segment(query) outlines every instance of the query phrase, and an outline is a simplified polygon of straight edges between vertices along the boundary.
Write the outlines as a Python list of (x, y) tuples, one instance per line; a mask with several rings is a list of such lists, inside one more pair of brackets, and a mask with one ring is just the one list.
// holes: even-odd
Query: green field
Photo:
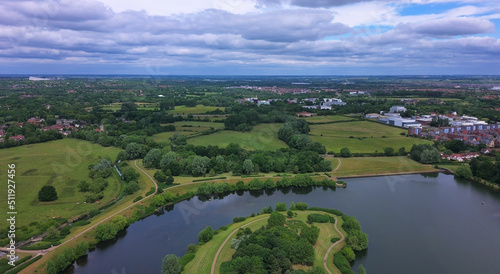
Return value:
[(352, 117), (349, 117), (338, 115), (331, 115), (327, 116), (316, 116), (312, 117), (300, 118), (298, 119), (303, 119), (310, 123), (327, 123), (343, 121), (349, 121), (357, 118)]
[[(196, 135), (200, 134), (203, 131), (211, 129), (209, 128), (220, 129), (224, 129), (224, 123), (201, 122), (195, 121), (183, 121), (179, 122), (175, 122), (174, 124), (176, 128), (176, 132), (165, 132), (153, 135), (154, 142), (161, 142), (168, 141), (170, 137), (172, 137), (175, 133), (187, 136)], [(172, 124), (162, 124), (162, 126), (170, 125)]]
[[(76, 186), (80, 180), (88, 180), (88, 165), (96, 163), (105, 157), (115, 159), (120, 149), (111, 147), (104, 147), (84, 141), (67, 138), (66, 139), (37, 144), (23, 146), (0, 150), (0, 177), (7, 181), (7, 164), (15, 164), (16, 200), (17, 221), (16, 225), (20, 227), (33, 222), (41, 222), (58, 217), (68, 219), (98, 208), (110, 202), (120, 193), (121, 184), (116, 174), (107, 179), (109, 184), (104, 191), (104, 197), (99, 204), (84, 204), (84, 195), (77, 191)], [(38, 192), (43, 185), (51, 185), (56, 188), (59, 199), (53, 202), (38, 202)], [(0, 197), (7, 197), (7, 187), (1, 187), (0, 192)], [(7, 212), (7, 203), (2, 203), (1, 210)]]
[(275, 123), (273, 124), (261, 124), (254, 127), (251, 132), (228, 131), (224, 130), (213, 134), (194, 137), (188, 139), (188, 144), (208, 146), (209, 145), (217, 145), (220, 147), (225, 147), (230, 143), (238, 143), (242, 148), (250, 150), (274, 150), (287, 147), (286, 143), (278, 139), (278, 131), (282, 124)]
[(311, 130), (309, 134), (313, 141), (317, 141), (325, 145), (327, 151), (333, 151), (338, 154), (342, 148), (347, 147), (353, 153), (366, 153), (383, 152), (386, 147), (393, 147), (395, 151), (402, 147), (409, 151), (413, 144), (421, 144), (423, 143), (432, 144), (432, 142), (416, 138), (408, 137), (400, 135), (402, 133), (407, 133), (407, 129), (402, 129), (389, 126), (378, 123), (366, 121), (353, 121), (353, 122), (313, 125), (310, 126)]
[[(222, 231), (216, 235), (212, 240), (200, 247), (196, 254), (194, 259), (186, 265), (183, 273), (210, 273), (213, 260), (218, 250), (231, 233), (243, 226), (249, 228), (254, 231), (267, 224), (268, 214), (264, 214), (249, 218), (242, 222), (231, 224), (226, 231)], [(323, 266), (323, 258), (328, 248), (332, 244), (330, 240), (333, 237), (340, 237), (332, 223), (315, 223), (314, 225), (321, 229), (320, 234), (317, 242), (314, 246), (316, 254), (315, 265)], [(227, 242), (223, 246), (215, 265), (215, 273), (220, 273), (220, 269), (221, 263), (232, 259), (235, 250), (231, 248), (231, 239), (236, 237), (234, 233)], [(289, 220), (287, 217), (287, 222), (291, 220), (300, 220), (306, 226), (307, 215), (311, 213), (316, 213), (325, 214), (333, 216), (341, 221), (342, 219), (329, 213), (305, 211), (295, 211), (298, 215)], [(327, 266), (332, 270), (337, 270), (333, 264), (333, 254), (341, 248), (335, 248), (330, 255), (331, 259)], [(297, 265), (293, 268), (306, 270), (310, 268), (302, 265)], [(338, 226), (344, 234), (345, 233), (341, 228), (342, 222), (338, 222)]]
[(210, 106), (198, 105), (195, 107), (188, 107), (184, 105), (182, 106), (175, 106), (175, 110), (168, 110), (167, 113), (176, 115), (193, 114), (202, 114), (210, 111), (214, 111), (217, 109), (224, 111), (226, 107), (216, 107)]
[(338, 161), (341, 160), (341, 165), (333, 174), (338, 177), (346, 176), (369, 175), (379, 175), (395, 173), (409, 173), (420, 172), (437, 171), (433, 166), (421, 164), (403, 156), (397, 157), (367, 157), (345, 158), (336, 158), (332, 160), (334, 167), (338, 166)]
[[(137, 110), (155, 110), (155, 109), (159, 110), (159, 105), (156, 103), (148, 103), (136, 102), (135, 105), (137, 106)], [(101, 106), (103, 110), (107, 110), (115, 112), (116, 111), (121, 109), (121, 107), (122, 103), (110, 103), (112, 104), (103, 105)]]

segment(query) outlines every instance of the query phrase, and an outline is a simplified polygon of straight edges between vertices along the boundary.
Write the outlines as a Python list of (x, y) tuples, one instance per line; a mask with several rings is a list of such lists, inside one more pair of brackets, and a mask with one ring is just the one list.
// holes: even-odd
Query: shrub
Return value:
[(307, 217), (307, 222), (311, 224), (315, 222), (318, 223), (327, 223), (331, 220), (330, 219), (328, 215), (324, 215), (318, 214), (312, 213), (314, 214), (309, 214)]
[(137, 197), (133, 200), (134, 203), (141, 200), (142, 199), (144, 198), (141, 196), (139, 196)]
[(300, 202), (296, 204), (296, 209), (299, 210), (307, 210), (308, 206), (307, 204), (303, 202)]
[(282, 212), (287, 210), (287, 206), (286, 203), (282, 202), (283, 203), (278, 203), (275, 205), (276, 211), (281, 212)]
[(213, 229), (209, 226), (206, 227), (206, 228), (201, 231), (198, 235), (198, 239), (200, 243), (205, 243), (209, 241), (213, 238), (214, 234), (214, 233)]
[(134, 181), (128, 182), (124, 190), (127, 195), (130, 195), (134, 193), (140, 189), (140, 187), (138, 183)]

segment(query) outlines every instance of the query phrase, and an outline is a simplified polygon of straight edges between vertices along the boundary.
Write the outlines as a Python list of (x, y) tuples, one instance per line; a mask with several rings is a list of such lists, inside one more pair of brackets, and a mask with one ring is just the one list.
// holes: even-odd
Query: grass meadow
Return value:
[(284, 142), (278, 139), (278, 131), (282, 124), (274, 123), (276, 124), (261, 124), (254, 127), (250, 132), (228, 131), (224, 130), (213, 134), (194, 137), (188, 139), (188, 144), (209, 146), (207, 145), (217, 145), (220, 147), (225, 147), (230, 143), (238, 143), (242, 148), (250, 150), (274, 150), (288, 147)]
[[(175, 133), (187, 136), (187, 137), (200, 134), (203, 131), (211, 129), (209, 128), (219, 129), (223, 129), (225, 124), (221, 123), (192, 121), (181, 121), (173, 123), (176, 128), (176, 132), (165, 132), (153, 135), (153, 140), (156, 142), (162, 142), (169, 141), (169, 138), (173, 136)], [(170, 125), (172, 124), (162, 124), (162, 126)]]
[(333, 151), (338, 154), (342, 148), (347, 147), (353, 153), (366, 153), (383, 152), (386, 147), (393, 147), (396, 152), (401, 147), (405, 147), (408, 152), (414, 144), (421, 144), (423, 143), (432, 144), (432, 142), (416, 138), (403, 136), (401, 133), (407, 134), (407, 130), (368, 121), (353, 121), (349, 122), (345, 122), (328, 124), (310, 125), (311, 130), (309, 134), (313, 141), (317, 141), (325, 145), (327, 151)]
[(217, 107), (201, 105), (198, 105), (194, 107), (189, 107), (184, 105), (182, 106), (175, 106), (175, 110), (168, 110), (167, 113), (175, 115), (194, 114), (202, 114), (210, 111), (214, 111), (218, 109), (224, 112), (225, 108), (226, 107)]
[[(119, 195), (121, 188), (121, 184), (116, 174), (107, 179), (109, 184), (104, 192), (104, 196), (100, 204), (84, 204), (84, 194), (78, 192), (76, 186), (80, 180), (88, 180), (88, 164), (95, 164), (103, 158), (108, 157), (114, 160), (121, 149), (110, 147), (104, 147), (85, 141), (66, 138), (66, 139), (5, 149), (0, 150), (0, 177), (7, 181), (7, 164), (15, 164), (16, 199), (17, 223), (18, 227), (34, 222), (41, 222), (55, 218), (71, 218), (87, 212), (92, 209), (96, 209), (109, 202)], [(43, 185), (51, 185), (55, 187), (58, 194), (58, 200), (51, 202), (38, 202), (38, 193)], [(3, 186), (0, 190), (0, 197), (7, 197), (7, 188)], [(2, 203), (1, 207), (3, 211), (7, 213), (7, 203)]]
[(410, 173), (419, 172), (438, 171), (431, 165), (423, 165), (404, 156), (398, 156), (396, 157), (364, 157), (342, 158), (336, 158), (332, 160), (334, 167), (338, 166), (338, 161), (341, 160), (341, 165), (332, 175), (339, 177), (346, 176), (369, 175), (379, 175), (397, 173)]

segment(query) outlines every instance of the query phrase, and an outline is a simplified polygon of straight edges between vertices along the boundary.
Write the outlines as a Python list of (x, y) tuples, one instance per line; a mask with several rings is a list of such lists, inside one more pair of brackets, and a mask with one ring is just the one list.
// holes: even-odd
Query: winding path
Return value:
[[(341, 233), (337, 226), (338, 220), (339, 219), (335, 218), (334, 228), (335, 228), (337, 232), (341, 235), (341, 239), (332, 244), (328, 249), (324, 257), (324, 267), (329, 274), (333, 274), (332, 273), (327, 266), (327, 261), (329, 254), (334, 247), (338, 244), (340, 244), (343, 240), (344, 242), (345, 237), (343, 233)], [(340, 162), (340, 159), (339, 160)]]
[(258, 219), (241, 226), (233, 231), (225, 240), (221, 245), (218, 250), (213, 260), (211, 268), (211, 274), (214, 274), (215, 272), (216, 261), (217, 261), (219, 255), (222, 250), (222, 249), (228, 241), (239, 229), (239, 228), (243, 228), (251, 224), (264, 219), (268, 218), (270, 217), (264, 217), (259, 219)]
[(339, 163), (337, 167), (331, 172), (333, 172), (337, 171), (340, 167), (342, 163), (341, 160), (342, 159), (337, 157), (336, 159), (338, 159)]
[[(89, 227), (83, 231), (76, 235), (70, 238), (64, 242), (56, 246), (53, 246), (47, 249), (37, 250), (26, 250), (16, 249), (16, 253), (29, 253), (33, 254), (42, 255), (55, 249), (79, 237), (84, 234), (93, 229), (98, 225), (104, 222), (126, 210), (135, 205), (141, 202), (145, 199), (153, 195), (155, 195), (158, 190), (158, 186), (155, 180), (148, 174), (143, 170), (137, 166), (137, 160), (135, 160), (134, 165), (142, 172), (147, 175), (148, 178), (154, 183), (155, 187), (155, 192), (147, 196), (142, 199), (123, 208)], [(7, 252), (11, 250), (6, 248), (2, 247), (1, 246), (0, 250)]]

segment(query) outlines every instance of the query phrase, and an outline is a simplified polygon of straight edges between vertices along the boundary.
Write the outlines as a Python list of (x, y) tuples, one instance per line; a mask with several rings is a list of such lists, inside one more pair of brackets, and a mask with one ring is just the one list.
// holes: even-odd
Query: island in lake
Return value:
[[(351, 264), (355, 259), (355, 252), (366, 250), (368, 243), (368, 235), (362, 231), (359, 222), (353, 217), (348, 216), (337, 210), (331, 209), (312, 207), (308, 209), (308, 204), (301, 202), (296, 204), (292, 202), (288, 211), (285, 203), (277, 203), (274, 211), (272, 207), (264, 208), (259, 214), (253, 214), (249, 217), (235, 217), (232, 224), (221, 227), (214, 231), (209, 225), (198, 234), (199, 245), (190, 244), (185, 255), (179, 258), (174, 254), (169, 254), (164, 257), (162, 265), (162, 273), (293, 273), (354, 273), (351, 269)], [(365, 268), (361, 264), (357, 273), (365, 273)]]

